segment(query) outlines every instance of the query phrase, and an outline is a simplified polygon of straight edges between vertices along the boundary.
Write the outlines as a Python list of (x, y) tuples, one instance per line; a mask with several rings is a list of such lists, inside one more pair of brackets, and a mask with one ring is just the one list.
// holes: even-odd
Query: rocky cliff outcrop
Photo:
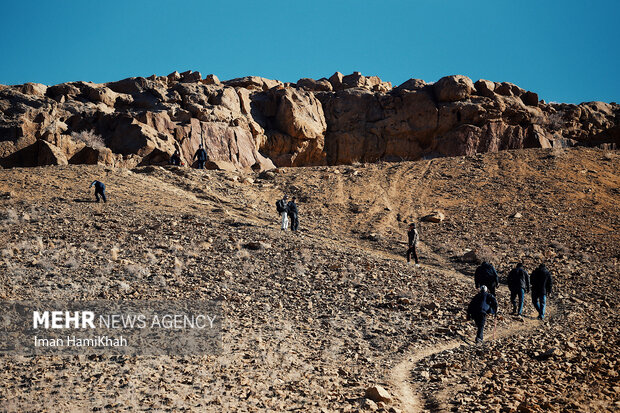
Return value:
[(278, 166), (295, 166), (416, 159), (424, 157), (463, 155), (508, 149), (581, 145), (618, 145), (620, 133), (618, 123), (620, 108), (617, 104), (590, 102), (577, 105), (544, 103), (535, 93), (506, 82), (500, 83), (484, 80), (475, 82), (464, 76), (448, 76), (430, 84), (418, 79), (411, 79), (396, 87), (374, 76), (366, 77), (358, 72), (348, 75), (336, 74), (319, 80), (304, 78), (293, 84), (251, 76), (221, 82), (214, 74), (203, 77), (199, 72), (186, 71), (165, 76), (138, 77), (102, 84), (75, 82), (49, 86), (31, 83), (13, 86), (0, 86), (0, 165), (7, 167), (75, 163), (100, 164), (131, 167), (136, 165), (164, 163), (176, 149), (180, 151), (183, 163), (189, 165), (198, 146), (204, 143), (212, 168), (221, 165), (242, 169), (266, 170)]

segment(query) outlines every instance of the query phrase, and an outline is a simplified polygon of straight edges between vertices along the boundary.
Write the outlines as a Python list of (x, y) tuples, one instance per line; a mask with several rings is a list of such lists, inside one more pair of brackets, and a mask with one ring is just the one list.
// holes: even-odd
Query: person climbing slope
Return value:
[[(507, 279), (507, 283), (511, 294), (510, 299), (513, 308), (511, 313), (521, 316), (522, 314), (524, 298), (525, 293), (530, 291), (530, 281), (529, 276), (522, 263), (518, 263), (516, 267), (509, 272)], [(518, 312), (517, 309), (517, 297), (518, 299)]]
[(297, 231), (299, 223), (298, 212), (297, 204), (295, 203), (296, 197), (292, 197), (291, 201), (288, 202), (287, 207), (287, 212), (291, 227), (292, 232), (293, 231)]
[(483, 285), (487, 287), (489, 292), (495, 297), (496, 288), (499, 284), (499, 278), (497, 273), (495, 269), (491, 263), (485, 261), (476, 269), (474, 279), (475, 283), (475, 287), (478, 288)]
[(287, 195), (284, 195), (282, 199), (278, 200), (276, 203), (277, 212), (280, 214), (281, 218), (281, 229), (285, 232), (288, 227), (288, 208), (287, 199), (288, 199)]
[(531, 279), (532, 301), (534, 306), (538, 312), (538, 319), (544, 320), (546, 307), (547, 296), (551, 294), (552, 290), (552, 276), (544, 264), (541, 263), (531, 274)]
[(105, 192), (105, 184), (97, 180), (95, 180), (90, 184), (89, 188), (93, 187), (94, 184), (95, 188), (95, 192), (96, 202), (100, 202), (100, 196), (104, 203), (108, 202), (107, 201), (107, 200)]
[(416, 225), (413, 221), (409, 225), (407, 236), (408, 234), (408, 249), (406, 253), (407, 262), (410, 263), (411, 261), (411, 255), (413, 255), (416, 267), (419, 267), (419, 261), (417, 253), (417, 244), (419, 240), (419, 234), (417, 230)]
[(497, 313), (497, 302), (494, 296), (488, 292), (487, 286), (482, 285), (477, 295), (473, 297), (467, 309), (467, 320), (473, 319), (477, 327), (476, 343), (483, 343), (483, 333), (487, 315)]

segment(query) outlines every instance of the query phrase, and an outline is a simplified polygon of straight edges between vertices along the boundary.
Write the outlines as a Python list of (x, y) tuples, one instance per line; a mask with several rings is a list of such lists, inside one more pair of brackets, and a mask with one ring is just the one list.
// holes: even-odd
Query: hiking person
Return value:
[(546, 299), (548, 295), (551, 295), (552, 289), (552, 276), (544, 264), (541, 263), (531, 274), (531, 279), (532, 301), (535, 308), (538, 312), (538, 319), (544, 320), (546, 305)]
[(497, 273), (495, 269), (491, 263), (485, 261), (476, 269), (474, 279), (475, 283), (475, 287), (478, 288), (483, 285), (487, 287), (489, 292), (495, 297), (496, 288), (499, 284), (499, 278)]
[[(518, 263), (515, 268), (510, 271), (507, 278), (507, 283), (511, 294), (510, 296), (510, 300), (512, 304), (512, 314), (522, 315), (522, 312), (525, 293), (530, 291), (530, 282), (529, 275), (523, 267), (523, 263)], [(518, 312), (517, 309), (517, 304), (516, 300), (518, 296)]]
[(407, 236), (408, 234), (408, 249), (406, 253), (407, 262), (410, 264), (411, 260), (411, 255), (413, 255), (416, 267), (420, 267), (416, 248), (419, 238), (419, 234), (417, 230), (416, 225), (413, 221), (409, 225)]
[(282, 219), (281, 224), (281, 229), (285, 232), (288, 227), (288, 208), (287, 199), (288, 199), (287, 195), (284, 195), (282, 199), (278, 200), (276, 203), (277, 212), (280, 214)]
[(179, 166), (180, 166), (181, 162), (181, 160), (179, 150), (176, 150), (172, 156), (170, 157), (169, 162), (170, 165)]
[(290, 222), (292, 232), (293, 231), (297, 231), (299, 223), (298, 215), (298, 211), (296, 203), (295, 204), (296, 197), (292, 197), (291, 201), (287, 204), (287, 210), (288, 218)]
[(96, 202), (100, 202), (100, 196), (106, 204), (107, 200), (105, 192), (105, 184), (97, 180), (95, 180), (90, 184), (89, 188), (91, 188), (94, 184), (95, 188), (95, 192)]
[(467, 321), (473, 319), (477, 327), (476, 343), (483, 343), (483, 332), (486, 320), (488, 314), (497, 314), (497, 302), (494, 296), (489, 293), (486, 285), (482, 285), (478, 294), (474, 296), (467, 309)]
[(200, 144), (198, 149), (195, 154), (193, 158), (197, 161), (197, 169), (204, 169), (205, 164), (207, 159), (207, 154), (202, 144)]

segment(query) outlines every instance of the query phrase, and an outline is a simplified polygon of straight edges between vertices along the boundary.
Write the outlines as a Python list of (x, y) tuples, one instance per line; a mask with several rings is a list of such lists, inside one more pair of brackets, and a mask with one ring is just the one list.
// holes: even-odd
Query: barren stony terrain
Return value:
[[(285, 168), (263, 173), (212, 171), (153, 166), (126, 169), (98, 166), (72, 165), (0, 170), (0, 299), (95, 299), (201, 298), (222, 300), (226, 317), (223, 354), (186, 357), (65, 356), (1, 356), (0, 361), (0, 408), (7, 411), (366, 411), (462, 411), (466, 412), (613, 411), (620, 409), (619, 354), (620, 342), (618, 260), (620, 256), (620, 152), (596, 149), (532, 149), (412, 162)], [(465, 320), (465, 307), (475, 292), (472, 276), (476, 266), (461, 259), (469, 249), (494, 263), (503, 279), (516, 262), (522, 261), (529, 271), (544, 261), (556, 278), (546, 322), (537, 321), (528, 298), (524, 319), (511, 318), (506, 285), (498, 288), (499, 316), (487, 324), (484, 346), (472, 344), (476, 328)], [(406, 223), (439, 211), (446, 217), (440, 223), (420, 222), (422, 268), (408, 266), (404, 259)], [(284, 193), (299, 197), (300, 232), (280, 232), (274, 202)], [(109, 203), (95, 204), (88, 186), (94, 178), (106, 183)], [(376, 403), (365, 397), (365, 389), (374, 385), (385, 387), (392, 400)]]

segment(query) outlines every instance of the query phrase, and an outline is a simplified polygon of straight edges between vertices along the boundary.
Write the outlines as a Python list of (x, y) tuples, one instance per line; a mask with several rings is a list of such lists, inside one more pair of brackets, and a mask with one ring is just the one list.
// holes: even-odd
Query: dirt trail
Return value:
[[(390, 382), (396, 391), (396, 397), (400, 402), (403, 409), (408, 412), (414, 412), (421, 411), (425, 404), (424, 399), (415, 388), (415, 385), (411, 379), (413, 371), (417, 363), (424, 359), (447, 350), (452, 350), (462, 346), (473, 345), (470, 343), (466, 343), (460, 340), (451, 340), (439, 345), (435, 344), (418, 349), (413, 352), (406, 355), (401, 362), (396, 365), (391, 371), (390, 376)], [(495, 334), (495, 340), (500, 340), (515, 334), (533, 330), (539, 324), (535, 320), (525, 319), (523, 324), (512, 325), (507, 328), (498, 328)], [(490, 334), (491, 325), (488, 325), (487, 335)]]
[[(447, 341), (442, 344), (433, 344), (425, 346), (405, 355), (402, 360), (391, 370), (389, 380), (403, 409), (408, 412), (415, 412), (422, 411), (426, 403), (411, 378), (415, 367), (419, 362), (433, 355), (464, 346), (473, 345), (473, 342), (468, 342), (463, 338)], [(487, 337), (494, 341), (502, 339), (519, 333), (530, 332), (540, 325), (540, 321), (528, 318), (524, 318), (519, 324), (512, 323), (506, 327), (491, 327), (491, 323), (488, 323), (486, 330)], [(471, 281), (469, 277), (451, 268), (447, 270), (441, 267), (433, 265), (434, 266), (425, 266), (450, 277), (464, 278)], [(436, 261), (447, 263), (447, 261), (438, 255), (428, 252)], [(548, 307), (548, 316), (555, 314), (553, 308)], [(433, 411), (444, 411), (440, 408)]]

